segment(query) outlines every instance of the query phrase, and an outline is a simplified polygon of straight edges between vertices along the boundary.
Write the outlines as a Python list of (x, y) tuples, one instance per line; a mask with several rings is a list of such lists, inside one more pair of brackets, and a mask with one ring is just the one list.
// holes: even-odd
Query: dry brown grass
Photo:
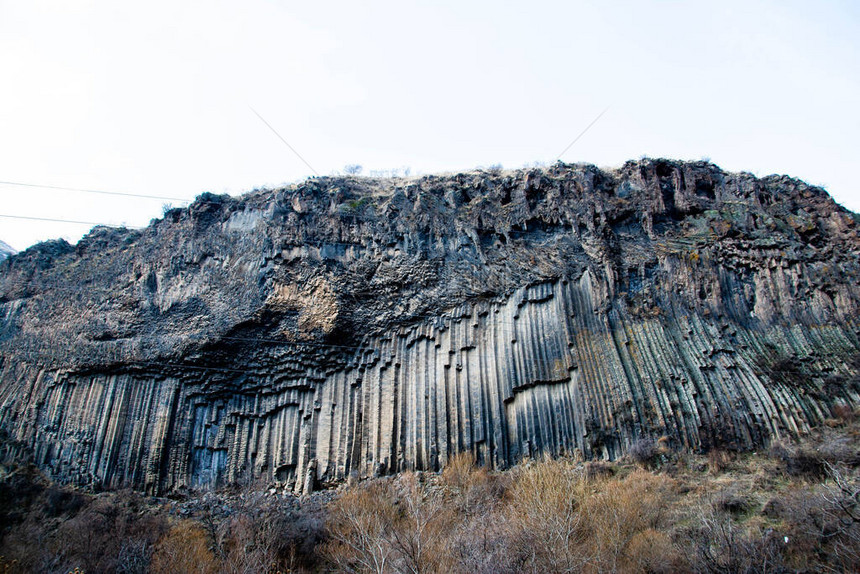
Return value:
[[(469, 453), (454, 457), (441, 473), (411, 473), (342, 486), (333, 500), (329, 494), (312, 511), (295, 502), (290, 512), (282, 512), (283, 499), (250, 492), (234, 499), (230, 512), (217, 512), (224, 500), (211, 496), (211, 512), (200, 511), (181, 520), (166, 519), (166, 512), (128, 492), (90, 497), (45, 486), (28, 491), (28, 501), (0, 546), (0, 569), (28, 572), (69, 571), (78, 566), (87, 572), (313, 572), (317, 571), (438, 573), (596, 572), (854, 572), (860, 560), (860, 423), (843, 412), (840, 425), (822, 428), (800, 443), (775, 443), (767, 454), (715, 451), (705, 455), (673, 453), (658, 441), (647, 445), (641, 461), (586, 462), (570, 459), (531, 460), (501, 473), (476, 465)], [(644, 464), (655, 450), (661, 464)]]
[[(654, 561), (656, 557), (641, 557), (636, 554), (641, 548), (641, 543), (630, 544), (641, 537), (645, 532), (659, 527), (663, 508), (671, 497), (672, 479), (637, 469), (625, 478), (610, 480), (587, 500), (586, 510), (591, 527), (591, 537), (590, 544), (593, 548), (594, 561), (589, 569), (596, 572), (611, 571), (643, 572), (664, 569)], [(667, 546), (662, 554), (663, 564), (667, 569), (674, 561), (674, 556)]]
[(708, 467), (711, 473), (715, 475), (719, 474), (729, 469), (733, 459), (733, 454), (721, 448), (713, 448), (708, 453)]
[(491, 480), (490, 474), (486, 467), (480, 466), (476, 464), (474, 456), (471, 452), (464, 452), (453, 456), (443, 470), (441, 476), (441, 484), (460, 494), (467, 493), (473, 489), (485, 487)]

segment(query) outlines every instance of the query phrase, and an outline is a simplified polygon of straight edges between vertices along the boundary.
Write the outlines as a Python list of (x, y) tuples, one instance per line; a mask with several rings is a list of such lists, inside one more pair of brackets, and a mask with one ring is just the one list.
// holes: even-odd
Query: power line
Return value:
[(296, 151), (260, 114), (249, 105), (249, 109), (272, 131), (302, 162), (317, 176), (319, 176), (319, 173)]
[(42, 221), (78, 224), (85, 225), (102, 226), (135, 229), (143, 229), (143, 227), (135, 226), (130, 226), (122, 224), (109, 224), (97, 222), (73, 220), (41, 217), (6, 214), (0, 214), (0, 217), (14, 219)]
[(572, 142), (557, 156), (556, 160), (560, 160), (563, 155), (582, 137), (583, 137), (588, 130), (610, 109), (607, 107), (596, 117), (580, 134), (576, 136)]
[[(201, 199), (192, 200), (166, 196), (138, 194), (123, 192), (38, 184), (0, 180), (0, 185), (8, 185), (61, 190), (108, 195), (176, 201), (185, 203), (220, 204), (223, 202)], [(52, 218), (11, 214), (0, 214), (0, 217), (16, 219), (87, 225), (96, 225), (112, 227), (125, 227), (131, 229), (143, 229), (145, 226), (132, 226), (120, 224)], [(334, 215), (340, 218), (369, 222), (384, 222), (381, 217), (376, 215), (370, 216), (363, 214), (338, 212)], [(493, 232), (503, 235), (522, 235), (531, 234), (531, 231), (509, 229), (511, 230), (493, 230)], [(318, 245), (359, 245), (350, 243), (334, 242), (323, 242)], [(301, 160), (305, 161), (282, 137), (281, 139)], [(302, 244), (315, 245), (313, 243), (306, 241)], [(310, 165), (305, 162), (312, 171), (316, 173)], [(265, 124), (274, 131), (274, 129), (267, 123)], [(264, 123), (264, 119), (257, 114)]]
[(132, 197), (149, 199), (153, 199), (173, 201), (190, 202), (191, 200), (179, 198), (163, 196), (142, 194), (138, 194), (123, 192), (99, 190), (90, 189), (38, 184), (20, 182), (4, 181), (0, 181), (0, 184), (25, 187), (50, 189), (80, 192), (107, 195)]

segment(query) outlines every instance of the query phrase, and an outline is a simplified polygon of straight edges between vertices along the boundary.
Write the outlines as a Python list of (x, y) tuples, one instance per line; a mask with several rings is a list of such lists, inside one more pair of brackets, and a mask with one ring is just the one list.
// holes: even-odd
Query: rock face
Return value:
[(788, 177), (725, 173), (712, 164), (643, 159), (609, 172), (586, 165), (558, 165), (542, 170), (487, 172), (388, 180), (348, 177), (313, 179), (293, 187), (232, 198), (205, 194), (187, 209), (173, 210), (141, 232), (96, 228), (75, 247), (61, 241), (36, 246), (0, 263), (0, 425), (33, 448), (39, 464), (58, 479), (85, 485), (139, 488), (153, 493), (263, 479), (301, 490), (323, 481), (413, 469), (437, 469), (457, 451), (472, 450), (481, 461), (502, 468), (529, 456), (579, 451), (586, 457), (618, 458), (640, 437), (665, 435), (676, 448), (755, 447), (780, 436), (800, 434), (828, 417), (837, 405), (858, 403), (860, 237), (856, 218), (820, 189)]

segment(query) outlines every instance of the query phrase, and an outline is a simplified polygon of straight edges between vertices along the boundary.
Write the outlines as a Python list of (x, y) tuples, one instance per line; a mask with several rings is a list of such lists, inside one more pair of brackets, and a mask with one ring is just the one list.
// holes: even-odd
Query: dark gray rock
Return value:
[(75, 247), (61, 242), (42, 244), (0, 263), (0, 424), (34, 449), (38, 463), (61, 481), (160, 491), (263, 479), (299, 490), (319, 482), (411, 469), (437, 469), (458, 451), (472, 450), (481, 461), (503, 468), (527, 456), (579, 451), (586, 457), (617, 458), (641, 436), (665, 436), (674, 448), (751, 447), (803, 432), (831, 415), (834, 405), (858, 403), (857, 371), (860, 241), (855, 215), (837, 205), (823, 190), (788, 177), (726, 173), (709, 163), (644, 159), (609, 172), (587, 165), (380, 180), (358, 177), (317, 178), (286, 189), (254, 192), (240, 198), (204, 194), (187, 209), (174, 209), (142, 231), (96, 228)]

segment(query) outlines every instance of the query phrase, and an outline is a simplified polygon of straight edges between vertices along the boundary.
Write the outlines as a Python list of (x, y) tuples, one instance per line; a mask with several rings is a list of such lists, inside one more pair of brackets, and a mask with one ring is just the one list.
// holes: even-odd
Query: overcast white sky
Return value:
[[(514, 168), (533, 161), (551, 162), (605, 107), (610, 109), (561, 159), (610, 167), (643, 156), (712, 160), (727, 170), (789, 174), (826, 187), (841, 204), (860, 211), (857, 165), (860, 147), (860, 1), (578, 1), (290, 2), (277, 0), (149, 2), (0, 0), (0, 181), (126, 192), (189, 199), (204, 191), (235, 193), (303, 179), (312, 173), (250, 110), (255, 109), (322, 175), (355, 163), (368, 170), (410, 167), (414, 172), (450, 171), (499, 164)], [(0, 214), (143, 226), (161, 213), (163, 200), (119, 197), (0, 184)], [(0, 238), (19, 250), (39, 240), (63, 236), (74, 243), (91, 226), (0, 218)]]

